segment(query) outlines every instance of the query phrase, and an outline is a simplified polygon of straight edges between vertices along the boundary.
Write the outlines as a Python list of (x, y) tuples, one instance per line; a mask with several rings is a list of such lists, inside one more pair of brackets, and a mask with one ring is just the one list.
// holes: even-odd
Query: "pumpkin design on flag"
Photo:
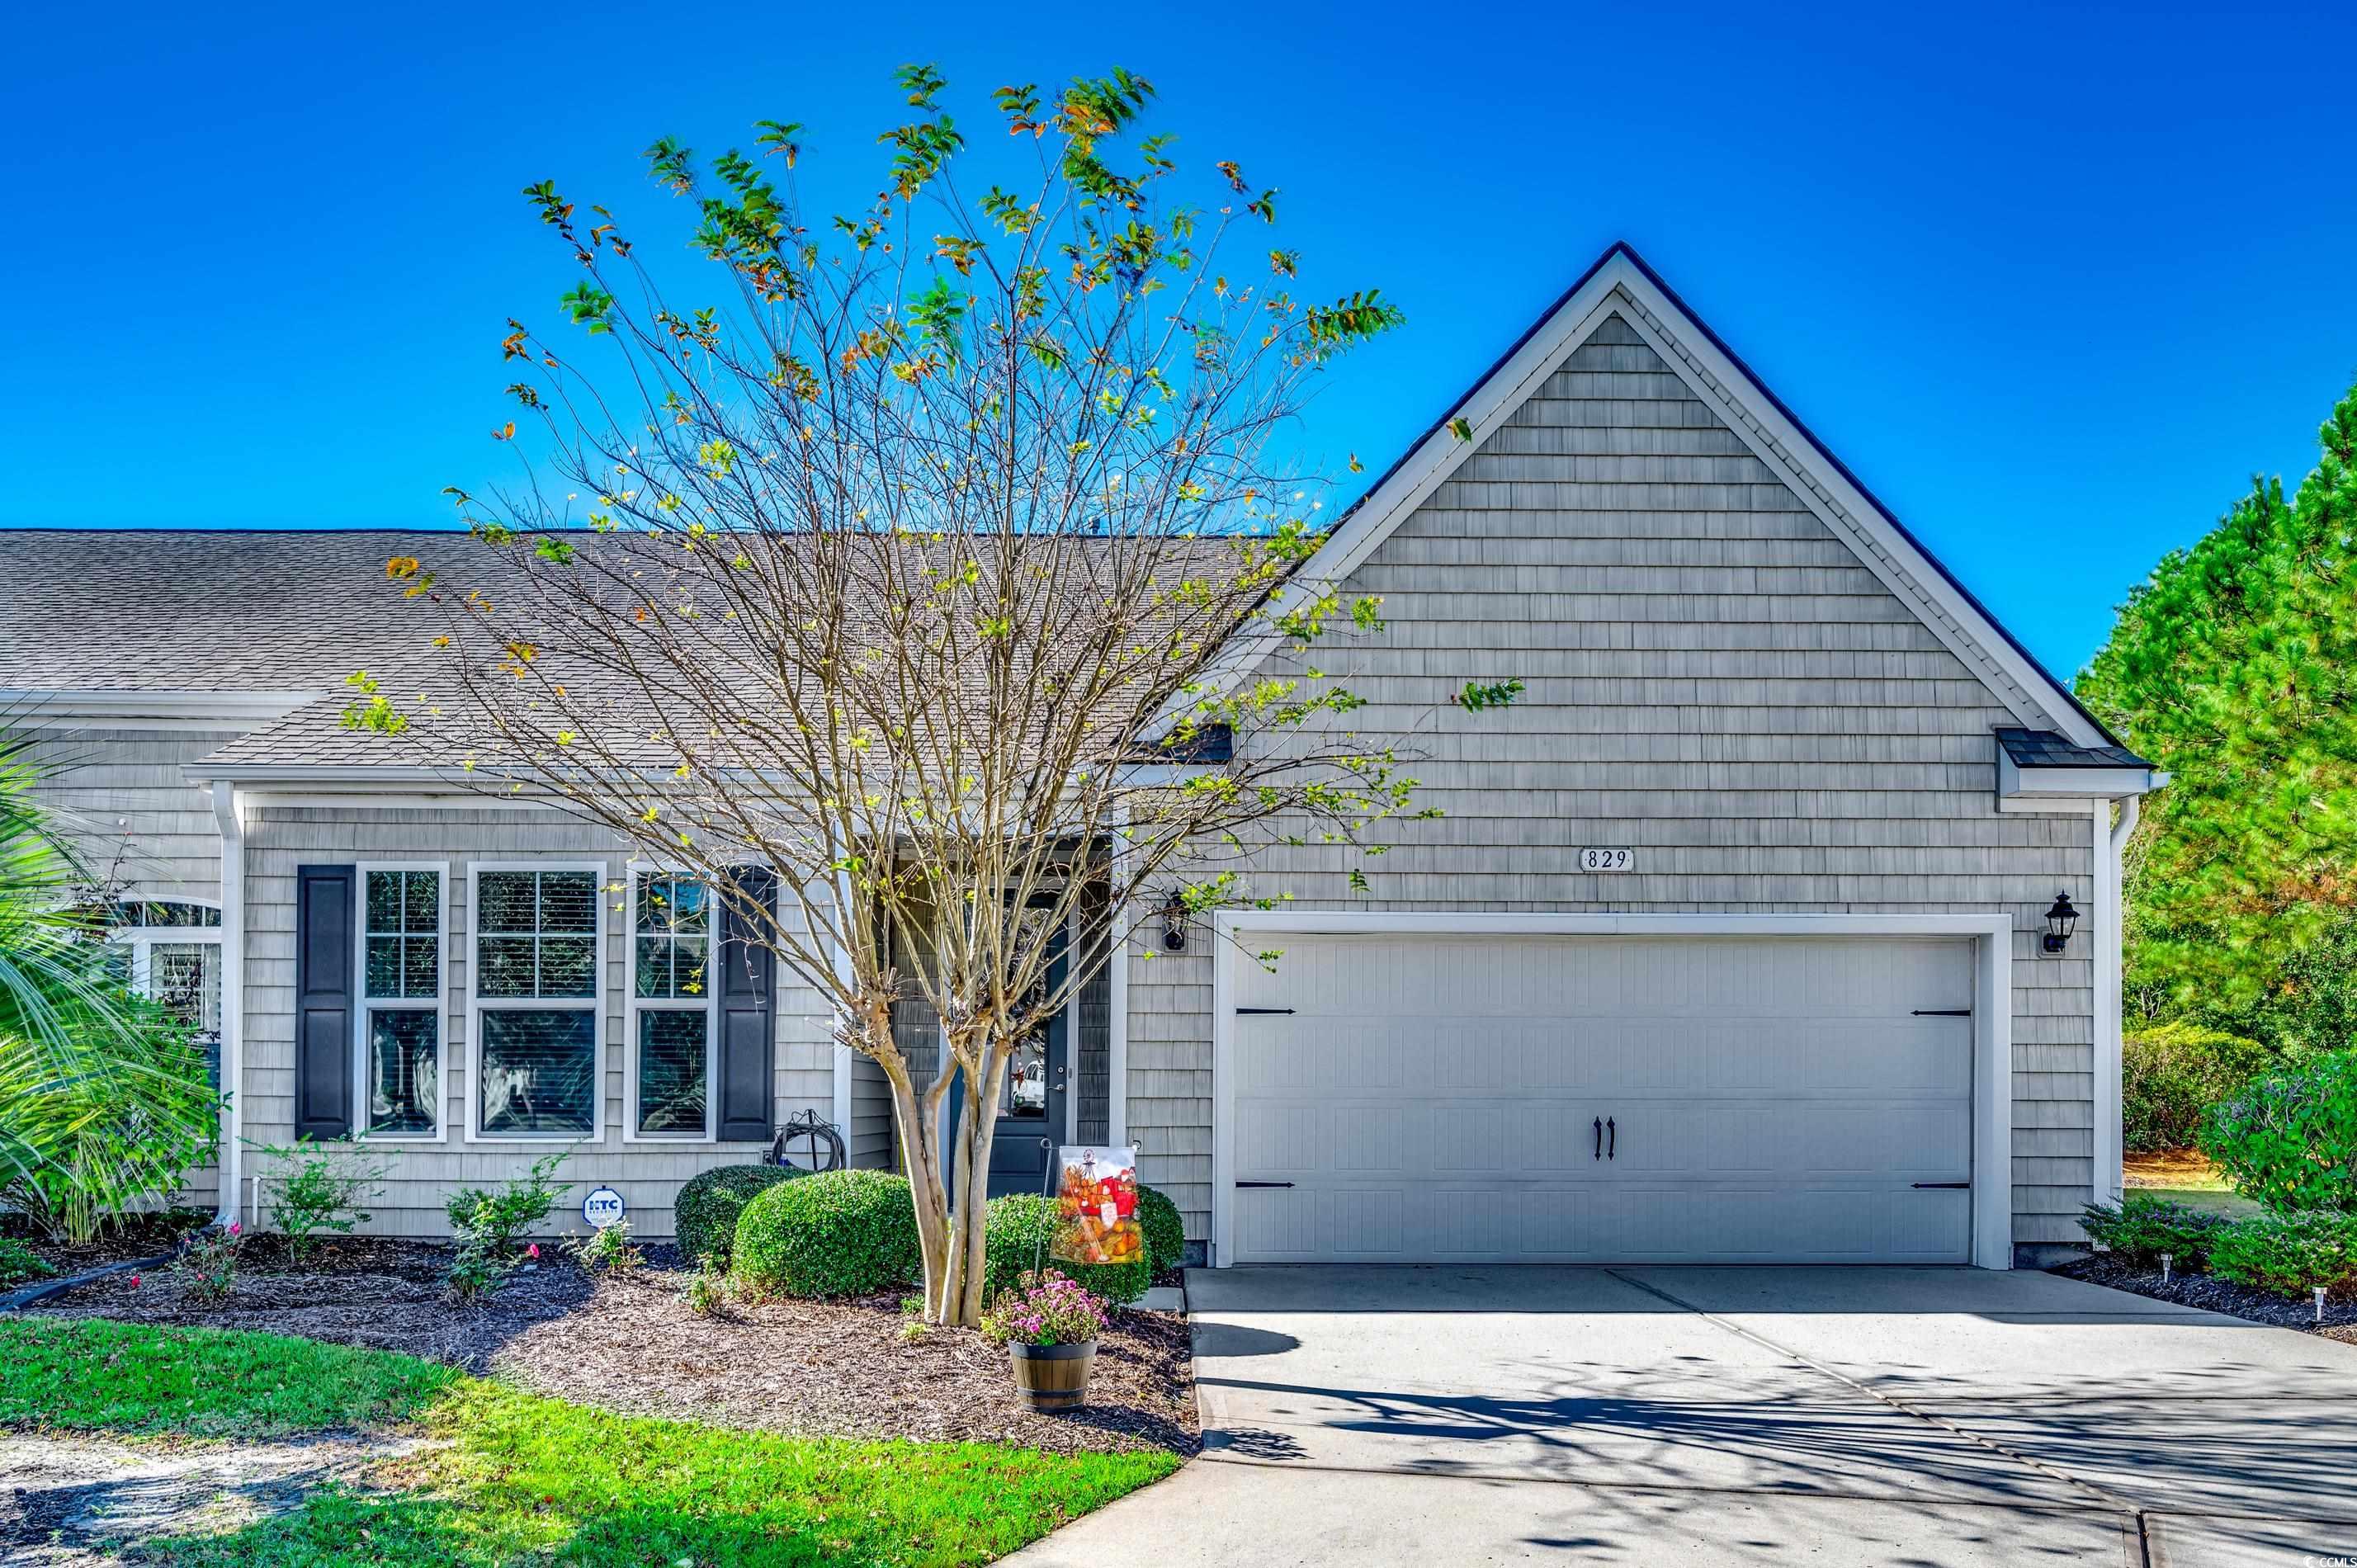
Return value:
[(1049, 1251), (1054, 1259), (1073, 1263), (1118, 1264), (1137, 1262), (1146, 1257), (1143, 1231), (1137, 1214), (1136, 1146), (1063, 1146), (1060, 1151), (1057, 1223)]

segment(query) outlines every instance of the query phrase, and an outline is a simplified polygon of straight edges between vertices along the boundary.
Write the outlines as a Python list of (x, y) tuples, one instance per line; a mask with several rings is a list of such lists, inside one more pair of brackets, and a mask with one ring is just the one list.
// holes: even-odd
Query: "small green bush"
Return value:
[(750, 1290), (800, 1296), (854, 1296), (912, 1283), (921, 1277), (921, 1256), (909, 1184), (902, 1176), (877, 1170), (845, 1168), (771, 1185), (747, 1203), (739, 1218), (733, 1248), (734, 1273)]
[(504, 1258), (532, 1228), (546, 1220), (561, 1186), (552, 1178), (566, 1155), (561, 1151), (536, 1161), (525, 1175), (490, 1191), (478, 1188), (462, 1188), (446, 1199), (446, 1213), (460, 1247), (484, 1249)]
[(2220, 1228), (2211, 1241), (2211, 1271), (2219, 1276), (2288, 1296), (2304, 1297), (2319, 1285), (2342, 1298), (2357, 1294), (2357, 1214), (2331, 1210), (2256, 1216)]
[(782, 1181), (805, 1174), (796, 1167), (761, 1165), (721, 1166), (702, 1172), (683, 1186), (674, 1202), (676, 1240), (683, 1254), (692, 1262), (710, 1262), (715, 1268), (726, 1270), (730, 1261), (737, 1228), (744, 1208), (754, 1197)]
[(296, 1260), (307, 1259), (328, 1234), (346, 1235), (372, 1217), (361, 1206), (379, 1194), (390, 1164), (355, 1144), (319, 1143), (307, 1140), (291, 1146), (264, 1146), (258, 1151), (263, 1160), (273, 1163), (275, 1170), (263, 1178), (272, 1192), (270, 1213), (274, 1224), (286, 1238), (290, 1254)]
[(2144, 1194), (2129, 1193), (2119, 1207), (2088, 1206), (2081, 1221), (2087, 1237), (2136, 1265), (2155, 1265), (2163, 1253), (2172, 1254), (2177, 1270), (2199, 1269), (2223, 1221), (2219, 1216)]
[(2357, 1212), (2357, 1049), (2319, 1056), (2299, 1066), (2255, 1079), (2232, 1098), (2212, 1108), (2202, 1120), (2200, 1137), (2201, 1150), (2230, 1176), (2239, 1193), (2280, 1212), (2319, 1209)]
[(2123, 1110), (2125, 1147), (2136, 1151), (2175, 1150), (2193, 1146), (2202, 1116), (2210, 1108), (2232, 1097), (2275, 1063), (2270, 1051), (2255, 1041), (2190, 1023), (2173, 1022), (2134, 1030), (2123, 1036)]
[(1183, 1219), (1174, 1202), (1157, 1190), (1142, 1186), (1138, 1188), (1137, 1215), (1142, 1226), (1152, 1272), (1157, 1274), (1178, 1268), (1183, 1262), (1186, 1240)]
[(0, 1288), (13, 1287), (53, 1275), (57, 1270), (24, 1242), (11, 1238), (0, 1238)]
[(1003, 1290), (1016, 1285), (1022, 1275), (1035, 1269), (1062, 1274), (1106, 1303), (1126, 1304), (1141, 1297), (1152, 1281), (1150, 1237), (1147, 1259), (1129, 1263), (1092, 1265), (1062, 1262), (1049, 1255), (1058, 1218), (1056, 1200), (1034, 1193), (1004, 1196), (990, 1202), (985, 1219), (985, 1257), (982, 1299), (986, 1307)]

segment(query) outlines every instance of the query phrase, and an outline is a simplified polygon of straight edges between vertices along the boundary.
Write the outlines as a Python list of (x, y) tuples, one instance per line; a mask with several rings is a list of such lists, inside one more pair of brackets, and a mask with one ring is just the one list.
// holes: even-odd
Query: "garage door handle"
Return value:
[(1971, 1185), (1969, 1181), (1951, 1181), (1949, 1182), (1919, 1182), (1911, 1184), (1915, 1189), (1969, 1189)]
[(1604, 1130), (1601, 1117), (1596, 1119), (1594, 1125), (1595, 1149), (1592, 1157), (1598, 1160), (1602, 1158), (1603, 1135)]
[(1233, 1185), (1239, 1188), (1292, 1188), (1296, 1184), (1290, 1181), (1237, 1180)]
[(1617, 1159), (1617, 1123), (1613, 1118), (1608, 1118), (1606, 1123), (1609, 1142), (1607, 1152), (1607, 1158)]

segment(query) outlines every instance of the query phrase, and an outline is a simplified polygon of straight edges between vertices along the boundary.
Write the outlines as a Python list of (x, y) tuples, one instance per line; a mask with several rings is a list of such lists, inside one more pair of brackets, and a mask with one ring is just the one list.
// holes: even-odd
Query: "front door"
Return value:
[[(1069, 1079), (1068, 1008), (1061, 1008), (1015, 1048), (997, 1107), (986, 1197), (1045, 1191), (1056, 1147), (1066, 1139)], [(1048, 934), (1051, 957), (1043, 988), (1052, 993), (1063, 986), (1067, 961), (1067, 933), (1060, 926)], [(963, 1105), (963, 1083), (953, 1086), (950, 1108), (952, 1129)], [(1043, 902), (1026, 914), (1044, 921), (1051, 915)]]

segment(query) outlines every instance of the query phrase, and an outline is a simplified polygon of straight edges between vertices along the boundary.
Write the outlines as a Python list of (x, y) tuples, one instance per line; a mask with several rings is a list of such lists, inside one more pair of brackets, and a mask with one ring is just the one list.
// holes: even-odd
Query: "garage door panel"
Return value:
[[(1918, 1013), (1970, 1004), (1970, 944), (1957, 941), (1838, 940), (1286, 938), (1277, 975), (1240, 965), (1239, 1004), (1295, 1011), (1238, 1017), (1232, 1047), (1235, 1177), (1297, 1185), (1235, 1190), (1233, 1245), (1239, 1261), (1578, 1260), (1961, 1262), (1969, 1254), (1970, 1192), (1913, 1187), (1970, 1176), (1972, 1021)], [(1614, 1119), (1615, 1157), (1596, 1159), (1594, 1122)]]

